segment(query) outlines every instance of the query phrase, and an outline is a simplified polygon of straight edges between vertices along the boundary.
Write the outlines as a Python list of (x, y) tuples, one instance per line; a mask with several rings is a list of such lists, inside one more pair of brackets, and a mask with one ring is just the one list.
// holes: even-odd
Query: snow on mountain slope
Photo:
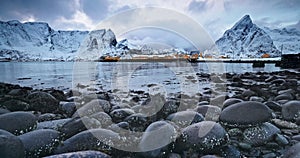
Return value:
[(229, 56), (231, 58), (242, 58), (253, 57), (260, 58), (263, 54), (268, 53), (273, 57), (280, 56), (280, 53), (273, 43), (273, 41), (269, 35), (262, 29), (253, 23), (249, 15), (245, 15), (242, 19), (237, 22), (231, 29), (227, 30), (221, 38), (216, 41), (216, 45), (219, 50), (221, 55)]
[(296, 28), (290, 28), (276, 29), (272, 29), (265, 27), (264, 28), (265, 32), (267, 32), (271, 37), (274, 42), (274, 43), (279, 50), (281, 51), (282, 48), (282, 54), (295, 54), (300, 53), (300, 30), (299, 30)]
[[(0, 58), (10, 58), (14, 60), (51, 60), (74, 60), (77, 51), (81, 46), (82, 42), (93, 42), (88, 40), (96, 37), (98, 46), (102, 45), (100, 46), (96, 53), (102, 52), (107, 48), (114, 50), (117, 49), (113, 46), (115, 46), (117, 42), (114, 33), (110, 30), (97, 30), (90, 33), (87, 31), (56, 31), (51, 28), (47, 23), (37, 22), (33, 22), (21, 23), (15, 20), (14, 21), (2, 22), (0, 20)], [(86, 44), (86, 46), (92, 44), (90, 43)]]

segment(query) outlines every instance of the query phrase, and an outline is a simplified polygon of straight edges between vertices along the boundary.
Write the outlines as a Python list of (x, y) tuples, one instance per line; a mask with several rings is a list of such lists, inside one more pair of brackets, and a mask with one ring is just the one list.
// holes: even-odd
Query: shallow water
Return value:
[[(279, 71), (281, 69), (272, 64), (268, 64), (263, 68), (252, 68), (252, 64), (246, 63), (201, 63), (173, 62), (151, 63), (135, 62), (131, 63), (127, 62), (105, 63), (101, 62), (0, 62), (0, 82), (13, 83), (40, 89), (49, 88), (54, 88), (64, 90), (77, 87), (75, 85), (90, 85), (90, 88), (94, 88), (97, 90), (105, 89), (142, 90), (148, 89), (147, 85), (152, 84), (161, 85), (164, 91), (171, 92), (181, 91), (193, 87), (193, 82), (199, 82), (192, 79), (198, 73), (222, 73), (226, 72), (233, 73), (258, 72), (258, 71), (267, 72)], [(199, 83), (199, 87), (204, 86), (203, 83)], [(188, 79), (186, 78), (189, 76), (193, 76)]]

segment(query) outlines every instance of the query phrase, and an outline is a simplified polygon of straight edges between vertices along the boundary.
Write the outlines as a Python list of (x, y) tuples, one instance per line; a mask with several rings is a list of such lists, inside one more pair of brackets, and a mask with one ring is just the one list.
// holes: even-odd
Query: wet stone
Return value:
[(99, 99), (95, 99), (91, 101), (81, 107), (74, 113), (72, 117), (84, 116), (88, 116), (94, 114), (94, 113), (103, 112), (109, 113), (111, 108), (111, 106), (109, 102), (105, 100)]
[(270, 102), (266, 102), (265, 105), (266, 105), (271, 109), (275, 111), (281, 111), (282, 108), (281, 105), (276, 102), (272, 101), (268, 101)]
[(191, 124), (200, 122), (204, 120), (204, 118), (200, 113), (193, 111), (179, 111), (181, 112), (177, 112), (170, 115), (165, 119), (173, 122), (181, 127), (185, 127)]
[(218, 106), (206, 105), (201, 105), (203, 106), (199, 106), (194, 109), (194, 111), (195, 111), (203, 115), (206, 121), (218, 121), (219, 119), (219, 117), (221, 113), (221, 108), (217, 107)]
[(270, 109), (265, 105), (261, 103), (257, 102), (249, 101), (244, 101), (246, 102), (242, 102), (234, 104), (224, 109), (221, 113), (220, 117), (220, 121), (226, 125), (231, 126), (249, 126), (266, 122), (270, 120), (272, 116), (272, 113)]
[(42, 130), (37, 130), (18, 136), (24, 145), (25, 149), (25, 153), (26, 157), (41, 157), (49, 155), (58, 144), (60, 140), (59, 141), (59, 136), (60, 136), (58, 131), (49, 129), (40, 129)]
[(223, 104), (223, 109), (227, 107), (236, 103), (243, 102), (243, 100), (236, 98), (228, 98), (230, 99), (226, 99)]
[(145, 114), (138, 113), (137, 114), (133, 114), (125, 118), (124, 121), (128, 122), (130, 126), (130, 129), (134, 131), (144, 131), (148, 124), (148, 121), (147, 116), (143, 115)]
[(25, 111), (29, 109), (30, 105), (28, 103), (18, 100), (13, 99), (6, 101), (3, 103), (2, 102), (2, 107), (4, 107), (4, 108), (9, 110), (10, 111)]
[(103, 112), (100, 112), (93, 114), (88, 117), (93, 118), (97, 120), (101, 123), (102, 127), (106, 127), (112, 124), (112, 122), (113, 124), (112, 119), (107, 113)]
[(210, 121), (201, 121), (203, 122), (196, 123), (189, 126), (183, 129), (181, 136), (176, 140), (175, 147), (175, 151), (179, 151), (181, 152), (185, 150), (191, 149), (198, 150), (205, 152), (210, 152), (214, 149), (220, 147), (228, 142), (228, 135), (225, 130), (220, 124)]
[(21, 158), (25, 157), (25, 151), (24, 146), (20, 139), (16, 136), (4, 130), (1, 130), (0, 128), (0, 157), (3, 158)]
[(133, 110), (129, 109), (125, 108), (127, 109), (118, 109), (114, 110), (111, 112), (110, 113), (111, 119), (112, 117), (113, 122), (117, 123), (122, 121), (127, 117), (135, 113)]
[(10, 112), (12, 113), (8, 113), (0, 115), (0, 129), (2, 129), (11, 132), (12, 134), (19, 135), (30, 131), (35, 129), (37, 124), (37, 120), (36, 116), (28, 112)]
[(277, 127), (269, 123), (265, 123), (259, 126), (252, 127), (245, 129), (243, 133), (244, 139), (243, 141), (250, 144), (255, 146), (264, 144), (271, 140), (275, 134), (279, 133), (281, 131)]
[(298, 117), (300, 116), (300, 101), (296, 100), (295, 100), (287, 102), (283, 105), (282, 106), (282, 115), (285, 120), (294, 120)]
[(291, 147), (284, 153), (283, 158), (299, 158), (300, 156), (300, 149), (299, 151), (300, 147), (300, 142), (296, 144)]
[(39, 92), (34, 92), (28, 95), (27, 98), (29, 101), (29, 106), (30, 104), (29, 110), (39, 111), (39, 112), (43, 113), (52, 112), (56, 111), (59, 107), (59, 101), (54, 97), (51, 94), (44, 92), (37, 91)]

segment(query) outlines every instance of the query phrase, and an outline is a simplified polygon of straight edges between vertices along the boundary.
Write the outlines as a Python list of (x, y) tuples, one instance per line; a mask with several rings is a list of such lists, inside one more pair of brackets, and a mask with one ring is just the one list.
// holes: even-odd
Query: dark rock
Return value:
[(40, 122), (37, 124), (37, 129), (50, 129), (57, 130), (61, 129), (63, 125), (67, 122), (71, 120), (71, 118), (66, 118), (68, 119), (61, 119), (48, 121)]
[(52, 113), (47, 113), (43, 114), (39, 116), (38, 117), (38, 121), (41, 122), (45, 121), (49, 121), (57, 119), (59, 119), (57, 115)]
[(37, 91), (39, 92), (34, 92), (28, 95), (27, 98), (29, 100), (29, 104), (30, 104), (29, 110), (39, 111), (43, 113), (52, 112), (56, 111), (58, 109), (59, 105), (59, 101), (51, 95), (45, 92), (43, 92)]
[(170, 124), (164, 121), (158, 121), (149, 125), (143, 134), (142, 138), (139, 145), (139, 149), (141, 150), (143, 156), (146, 157), (161, 157), (164, 151), (166, 152), (169, 144), (175, 141), (177, 134), (175, 128)]
[(107, 129), (109, 129), (115, 132), (120, 134), (121, 133), (126, 133), (128, 129), (129, 130), (130, 130), (130, 126), (128, 122), (120, 122), (116, 124), (113, 124), (107, 127)]
[(51, 89), (50, 94), (58, 100), (61, 101), (65, 101), (67, 98), (63, 91), (57, 90), (52, 90)]
[(137, 114), (133, 114), (125, 118), (124, 121), (128, 122), (130, 126), (130, 129), (134, 131), (144, 131), (148, 124), (148, 121), (147, 116), (143, 115), (145, 114), (138, 113)]
[(1, 130), (0, 128), (0, 157), (3, 158), (21, 158), (25, 157), (25, 151), (24, 146), (20, 139), (16, 136), (4, 130)]
[(262, 158), (273, 158), (278, 156), (274, 153), (270, 153), (262, 155)]
[(233, 128), (229, 130), (228, 129), (228, 133), (230, 137), (238, 137), (242, 136), (243, 133), (242, 132), (239, 128)]
[(265, 105), (266, 105), (271, 109), (275, 111), (281, 111), (282, 109), (281, 105), (276, 102), (272, 101), (268, 101), (270, 102), (266, 102)]
[(94, 113), (103, 112), (109, 113), (109, 112), (111, 108), (111, 106), (109, 102), (105, 100), (100, 99), (97, 99), (93, 100), (89, 102), (77, 110), (75, 114), (71, 117), (86, 116), (88, 116), (94, 114)]
[(64, 138), (69, 138), (78, 133), (82, 131), (84, 131), (88, 129), (95, 128), (100, 128), (101, 126), (100, 122), (95, 119), (91, 118), (89, 118), (86, 116), (85, 116), (81, 118), (74, 118), (71, 120), (67, 122), (61, 127), (59, 131), (61, 132)]
[(272, 119), (272, 121), (277, 127), (291, 129), (297, 129), (298, 128), (297, 124), (290, 122), (278, 119)]
[(291, 147), (284, 153), (283, 158), (299, 158), (300, 156), (300, 149), (299, 151), (300, 147), (300, 142), (296, 144)]
[(271, 140), (275, 134), (279, 133), (281, 131), (277, 127), (269, 123), (265, 123), (259, 126), (252, 127), (245, 129), (243, 134), (244, 138), (244, 142), (248, 143), (255, 146), (264, 144)]
[(300, 142), (300, 135), (299, 134), (294, 136), (293, 135), (292, 139)]
[(248, 151), (250, 151), (252, 149), (252, 145), (247, 143), (240, 142), (238, 145), (241, 149)]
[(111, 153), (113, 149), (113, 147), (120, 143), (119, 138), (118, 140), (119, 135), (113, 131), (99, 128), (100, 129), (93, 129), (84, 131), (77, 134), (66, 140), (54, 150), (54, 154), (58, 154), (72, 152), (80, 151), (93, 150), (101, 151), (107, 153)]
[(26, 157), (40, 157), (49, 155), (58, 144), (59, 142), (59, 132), (55, 130), (47, 129), (40, 129), (42, 130), (37, 130), (18, 136), (24, 145), (25, 149), (25, 153)]
[(277, 134), (276, 133), (275, 140), (276, 142), (281, 145), (285, 145), (289, 144), (289, 142), (283, 135)]
[(200, 122), (204, 120), (204, 117), (200, 114), (198, 112), (192, 111), (181, 111), (174, 113), (168, 116), (166, 119), (173, 122), (181, 127), (185, 127), (191, 124)]
[(101, 123), (102, 127), (107, 127), (113, 123), (112, 120), (112, 119), (107, 113), (103, 112), (97, 112), (99, 113), (95, 113), (89, 116), (91, 118), (93, 118), (97, 120)]
[(287, 102), (283, 105), (282, 106), (282, 115), (284, 119), (289, 121), (292, 120), (297, 119), (295, 118), (299, 117), (300, 109), (300, 101), (296, 100), (295, 100)]
[(13, 112), (9, 113), (0, 115), (0, 129), (3, 129), (12, 133), (16, 135), (22, 134), (30, 131), (35, 129), (37, 124), (37, 120), (36, 116), (30, 113), (26, 112)]
[(234, 104), (224, 109), (221, 113), (220, 117), (220, 121), (226, 125), (233, 126), (246, 126), (253, 125), (269, 121), (272, 117), (272, 113), (270, 109), (265, 105), (261, 103), (257, 102), (249, 101), (244, 101), (246, 102), (242, 102)]
[(292, 95), (288, 93), (283, 93), (285, 94), (281, 94), (275, 97), (274, 99), (275, 101), (284, 100), (293, 100), (293, 96)]
[(177, 111), (179, 107), (178, 103), (175, 101), (168, 101), (166, 102), (165, 102), (162, 108), (157, 112), (157, 116), (160, 118), (163, 118), (164, 119), (169, 115), (173, 113), (177, 112)]
[(222, 110), (219, 107), (210, 105), (201, 105), (203, 106), (199, 106), (194, 109), (194, 111), (195, 111), (203, 115), (204, 116), (206, 121), (218, 121)]
[(197, 104), (199, 106), (205, 105), (209, 105), (209, 102), (207, 101), (202, 101)]
[(189, 126), (183, 129), (181, 136), (176, 140), (175, 149), (177, 151), (181, 152), (190, 148), (197, 150), (197, 151), (210, 152), (214, 149), (215, 149), (227, 143), (229, 139), (228, 140), (228, 135), (225, 130), (220, 124), (210, 121), (203, 121)]
[(76, 110), (77, 105), (78, 107), (78, 103), (74, 102), (62, 102), (64, 103), (60, 103), (60, 109), (66, 114), (67, 114), (68, 117), (71, 117), (74, 113)]
[(228, 98), (230, 99), (226, 99), (223, 104), (223, 109), (227, 107), (236, 103), (243, 102), (243, 100), (236, 98)]
[(271, 84), (275, 84), (278, 85), (282, 84), (286, 82), (284, 79), (276, 79), (272, 81), (271, 80)]
[(8, 94), (8, 95), (20, 97), (24, 97), (28, 95), (29, 91), (26, 89), (12, 89)]
[(122, 121), (127, 117), (135, 113), (133, 110), (129, 109), (117, 109), (111, 112), (110, 113), (111, 119), (112, 117), (113, 122), (116, 122), (117, 123)]
[(242, 95), (244, 98), (248, 98), (252, 96), (255, 96), (256, 94), (256, 93), (250, 90), (247, 90), (243, 92)]
[(97, 151), (79, 151), (77, 152), (73, 152), (61, 154), (44, 157), (47, 158), (110, 158), (112, 157), (104, 153)]
[(25, 102), (18, 100), (12, 99), (7, 101), (6, 100), (3, 104), (2, 102), (2, 107), (11, 111), (25, 111), (29, 109), (29, 104)]
[(261, 97), (255, 96), (251, 96), (249, 99), (249, 101), (251, 101), (262, 102), (260, 103), (264, 102), (264, 99)]

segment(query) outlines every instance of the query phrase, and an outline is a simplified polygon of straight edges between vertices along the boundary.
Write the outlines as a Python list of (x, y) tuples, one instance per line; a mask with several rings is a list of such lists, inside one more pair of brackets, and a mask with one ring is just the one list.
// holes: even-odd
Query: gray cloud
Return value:
[(103, 19), (107, 16), (109, 11), (108, 12), (108, 8), (109, 4), (108, 1), (104, 0), (83, 0), (81, 1), (80, 2), (81, 6), (84, 12), (92, 19), (97, 22), (98, 22)]
[(10, 20), (14, 19), (21, 20), (26, 17), (33, 16), (39, 20), (40, 21), (51, 21), (61, 16), (65, 17), (66, 18), (70, 18), (75, 11), (73, 2), (75, 1), (71, 0), (29, 0), (1, 0), (0, 9), (1, 20)]
[(207, 0), (203, 1), (196, 1), (194, 0), (189, 4), (188, 9), (191, 11), (198, 12), (202, 12), (206, 10), (207, 8)]

